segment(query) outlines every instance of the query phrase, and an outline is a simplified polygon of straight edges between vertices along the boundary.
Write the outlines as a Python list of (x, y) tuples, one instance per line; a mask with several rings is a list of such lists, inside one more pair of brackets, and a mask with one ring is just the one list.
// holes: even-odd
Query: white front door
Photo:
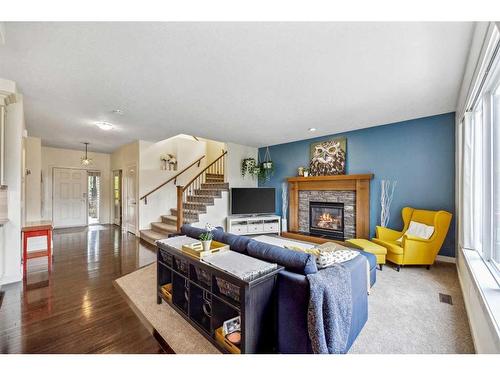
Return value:
[(87, 225), (87, 170), (63, 168), (53, 168), (53, 223), (54, 227), (66, 227), (83, 226)]
[(137, 229), (137, 209), (136, 186), (136, 181), (137, 175), (136, 166), (134, 165), (128, 167), (126, 173), (127, 206), (126, 223), (126, 230), (136, 235)]

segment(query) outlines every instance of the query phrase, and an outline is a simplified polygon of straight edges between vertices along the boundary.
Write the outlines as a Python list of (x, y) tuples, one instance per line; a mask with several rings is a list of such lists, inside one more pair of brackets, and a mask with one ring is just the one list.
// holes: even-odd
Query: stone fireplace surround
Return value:
[(346, 190), (344, 191), (312, 191), (304, 190), (299, 192), (299, 232), (309, 232), (309, 202), (327, 202), (344, 203), (344, 235), (346, 240), (356, 237), (355, 224), (355, 217), (356, 199), (355, 192)]
[[(354, 202), (352, 205), (353, 216), (348, 209), (349, 215), (354, 220), (354, 225), (349, 224), (350, 228), (349, 233), (345, 238), (369, 238), (370, 230), (370, 181), (373, 177), (373, 174), (359, 174), (357, 175), (317, 176), (307, 177), (291, 177), (287, 179), (289, 186), (289, 232), (282, 232), (282, 236), (290, 238), (319, 243), (323, 243), (331, 240), (312, 235), (303, 234), (309, 230), (309, 223), (308, 218), (309, 212), (308, 202), (306, 210), (304, 204), (313, 197), (326, 200), (331, 199), (348, 198), (348, 203), (354, 198)], [(301, 207), (300, 200), (301, 195), (303, 203)]]

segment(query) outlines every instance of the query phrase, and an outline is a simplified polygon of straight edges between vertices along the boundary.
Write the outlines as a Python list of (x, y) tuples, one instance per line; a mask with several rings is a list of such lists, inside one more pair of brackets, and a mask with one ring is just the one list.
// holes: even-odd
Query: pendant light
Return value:
[(85, 155), (81, 157), (81, 165), (84, 166), (88, 166), (92, 164), (93, 160), (88, 157), (88, 146), (89, 142), (83, 142), (85, 145)]

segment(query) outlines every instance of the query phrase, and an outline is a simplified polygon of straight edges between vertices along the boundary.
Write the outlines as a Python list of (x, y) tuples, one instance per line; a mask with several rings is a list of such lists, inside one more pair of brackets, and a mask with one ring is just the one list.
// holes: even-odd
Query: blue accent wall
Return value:
[[(311, 143), (339, 136), (347, 137), (347, 153), (346, 174), (374, 173), (370, 188), (370, 229), (372, 238), (375, 233), (375, 226), (380, 224), (380, 181), (384, 179), (397, 180), (397, 185), (394, 195), (388, 227), (402, 229), (401, 209), (406, 206), (434, 210), (442, 209), (455, 214), (455, 113), (448, 113), (440, 115), (373, 127), (365, 129), (277, 145), (269, 147), (276, 171), (269, 181), (258, 185), (276, 188), (277, 202), (277, 214), (281, 214), (281, 185), (287, 177), (296, 176), (298, 166), (308, 166)], [(448, 235), (439, 254), (447, 256), (455, 256), (455, 220), (453, 219)], [(260, 148), (260, 157), (264, 156), (265, 148)]]

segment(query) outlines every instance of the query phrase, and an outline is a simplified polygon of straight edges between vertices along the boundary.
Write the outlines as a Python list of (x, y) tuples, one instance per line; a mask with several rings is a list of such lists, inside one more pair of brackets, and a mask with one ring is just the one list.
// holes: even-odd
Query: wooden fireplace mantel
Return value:
[(370, 191), (370, 181), (373, 177), (373, 174), (358, 174), (356, 175), (315, 176), (307, 177), (291, 177), (287, 179), (289, 184), (289, 230), (292, 232), (298, 232), (299, 228), (299, 191), (303, 190), (312, 191), (316, 190), (333, 191), (342, 191), (344, 190), (355, 191), (356, 195), (356, 238), (368, 238), (370, 229), (369, 227)]

